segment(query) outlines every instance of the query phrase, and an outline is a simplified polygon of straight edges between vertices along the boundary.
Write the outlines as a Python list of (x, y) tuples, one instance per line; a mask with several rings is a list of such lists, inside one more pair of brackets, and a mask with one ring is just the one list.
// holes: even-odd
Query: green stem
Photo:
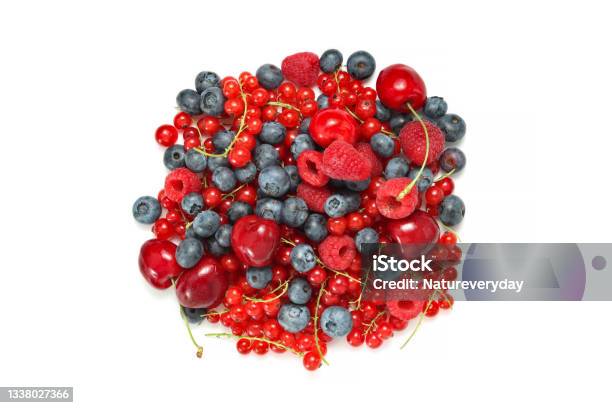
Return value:
[(251, 301), (257, 303), (264, 303), (273, 301), (280, 298), (287, 292), (288, 288), (288, 281), (286, 281), (273, 291), (270, 293), (273, 293), (281, 287), (283, 287), (283, 289), (279, 294), (272, 298), (268, 299), (250, 298), (252, 297), (244, 296), (244, 300)]
[(288, 351), (289, 351), (298, 356), (303, 357), (304, 354), (286, 346), (284, 344), (267, 339), (258, 337), (244, 336), (240, 336), (234, 335), (230, 333), (225, 333), (208, 333), (204, 335), (208, 337), (225, 338), (246, 339), (250, 341), (261, 341)]
[(320, 286), (319, 292), (316, 303), (313, 324), (314, 322), (314, 331), (315, 345), (321, 359), (325, 364), (329, 366), (328, 362), (325, 358), (322, 352), (319, 344), (318, 331), (318, 315), (320, 303), (321, 298), (325, 288), (326, 280)]
[(180, 313), (188, 332), (191, 341), (196, 348), (197, 350), (196, 355), (198, 358), (202, 358), (203, 352), (203, 347), (198, 344), (193, 334), (189, 323), (186, 317), (182, 308), (181, 306), (180, 309)]
[(421, 125), (424, 131), (426, 143), (426, 150), (424, 159), (417, 175), (397, 197), (397, 201), (401, 201), (412, 189), (418, 181), (423, 172), (428, 160), (429, 156), (430, 143), (428, 131), (425, 123), (417, 112), (416, 112), (409, 102), (406, 105), (412, 114), (417, 120)]
[[(422, 311), (419, 316), (419, 320), (418, 320), (417, 324), (410, 335), (406, 340), (400, 347), (400, 350), (404, 348), (411, 340), (419, 329), (423, 321), (425, 316), (425, 312), (423, 311)], [(433, 298), (436, 292), (434, 292), (429, 299), (424, 311), (428, 310), (429, 307), (433, 301)]]

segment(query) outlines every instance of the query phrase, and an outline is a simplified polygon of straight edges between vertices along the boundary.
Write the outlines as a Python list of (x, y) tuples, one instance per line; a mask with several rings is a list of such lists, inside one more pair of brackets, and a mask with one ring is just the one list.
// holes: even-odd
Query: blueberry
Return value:
[(305, 329), (309, 322), (311, 317), (308, 307), (301, 305), (291, 304), (293, 303), (286, 303), (279, 310), (277, 318), (280, 325), (288, 332), (293, 333), (297, 333)]
[(352, 77), (356, 79), (361, 80), (365, 79), (369, 77), (374, 73), (376, 66), (375, 60), (372, 55), (365, 51), (357, 51), (349, 56), (347, 63), (347, 70)]
[(325, 200), (324, 209), (325, 213), (330, 217), (336, 218), (337, 217), (342, 217), (348, 213), (348, 203), (346, 199), (343, 195), (337, 194), (333, 194)]
[(159, 202), (156, 198), (149, 196), (142, 196), (135, 201), (132, 209), (134, 218), (139, 222), (145, 224), (151, 224), (155, 222), (160, 216), (162, 211), (161, 206)]
[(280, 201), (273, 198), (262, 198), (257, 201), (255, 212), (256, 215), (263, 218), (273, 220), (277, 223), (281, 223), (281, 214), (283, 203)]
[(343, 180), (335, 179), (330, 178), (329, 182), (328, 182), (327, 186), (333, 189), (341, 189), (345, 187), (345, 183)]
[(210, 156), (212, 157), (208, 157), (208, 167), (211, 172), (215, 170), (220, 167), (229, 167), (229, 162), (227, 158), (225, 157), (214, 157)]
[(354, 191), (358, 192), (365, 191), (369, 186), (370, 182), (370, 178), (368, 178), (368, 179), (360, 181), (345, 181), (345, 183), (344, 183), (348, 189)]
[(312, 288), (306, 279), (299, 277), (294, 279), (290, 282), (287, 293), (289, 300), (293, 303), (303, 305), (307, 303), (311, 299), (312, 293)]
[(282, 82), (284, 78), (280, 69), (274, 65), (270, 64), (265, 64), (258, 68), (256, 72), (256, 76), (260, 85), (267, 90), (271, 90), (277, 88)]
[(261, 170), (267, 167), (277, 165), (280, 163), (280, 158), (279, 154), (272, 145), (268, 144), (261, 144), (255, 148), (254, 155), (254, 162), (258, 170), (262, 171)]
[(234, 171), (236, 177), (238, 181), (242, 184), (249, 183), (255, 179), (257, 172), (257, 168), (253, 162), (248, 162), (244, 167), (238, 168)]
[(315, 146), (314, 142), (311, 137), (307, 134), (299, 134), (294, 140), (290, 148), (290, 150), (294, 158), (297, 160), (298, 156), (304, 151), (309, 150), (314, 150)]
[(325, 109), (329, 107), (329, 99), (327, 95), (321, 94), (317, 97), (316, 101), (318, 106), (319, 111)]
[(206, 89), (201, 93), (200, 102), (200, 108), (203, 113), (207, 115), (213, 116), (217, 116), (221, 115), (224, 111), (225, 98), (222, 91), (219, 87), (214, 86)]
[(227, 212), (228, 219), (231, 223), (235, 223), (239, 219), (245, 216), (253, 214), (253, 210), (251, 206), (245, 202), (239, 201), (235, 201), (230, 207)]
[(357, 233), (355, 237), (355, 243), (358, 251), (360, 252), (362, 251), (361, 246), (363, 244), (369, 244), (367, 243), (375, 244), (379, 242), (379, 236), (377, 232), (372, 228), (364, 228)]
[(181, 201), (181, 207), (183, 211), (190, 216), (194, 216), (203, 210), (204, 206), (204, 200), (202, 194), (195, 192), (191, 192), (193, 193), (186, 194)]
[(456, 142), (464, 137), (466, 130), (466, 125), (464, 120), (459, 116), (455, 114), (446, 114), (437, 120), (438, 125), (445, 135), (445, 140), (448, 142)]
[(442, 223), (448, 226), (453, 226), (459, 224), (463, 220), (465, 213), (465, 206), (462, 200), (458, 196), (454, 195), (450, 195), (445, 198), (442, 202), (439, 207), (439, 218)]
[(184, 268), (190, 268), (194, 266), (199, 262), (202, 257), (204, 253), (204, 248), (202, 243), (200, 240), (192, 238), (187, 238), (180, 242), (176, 250), (176, 260), (179, 265)]
[(215, 239), (219, 245), (228, 249), (231, 245), (231, 235), (233, 227), (228, 224), (222, 224), (217, 230), (214, 235)]
[(441, 168), (446, 172), (450, 172), (454, 170), (455, 173), (460, 171), (464, 168), (466, 163), (466, 159), (465, 155), (461, 149), (454, 147), (449, 147), (443, 151), (439, 159), (439, 163)]
[(207, 312), (205, 308), (189, 308), (182, 306), (181, 305), (181, 310), (183, 314), (186, 318), (189, 323), (196, 324), (200, 323), (203, 319), (203, 314), (204, 316)]
[(229, 248), (223, 246), (214, 238), (216, 237), (210, 237), (206, 239), (207, 248), (209, 253), (214, 257), (220, 257), (224, 255), (229, 252)]
[(340, 337), (345, 336), (352, 330), (353, 324), (352, 314), (345, 308), (340, 306), (332, 306), (325, 309), (321, 315), (320, 326), (324, 333), (331, 337)]
[(207, 210), (199, 213), (195, 218), (191, 226), (197, 235), (203, 238), (207, 238), (213, 235), (217, 231), (221, 224), (221, 220), (219, 215), (215, 212), (211, 210)]
[(347, 212), (351, 212), (356, 211), (360, 208), (361, 202), (361, 196), (359, 193), (352, 191), (348, 191), (346, 190), (341, 192), (342, 195), (345, 199), (347, 203)]
[(394, 157), (388, 162), (384, 171), (384, 175), (387, 180), (395, 178), (404, 177), (408, 173), (409, 169), (409, 163), (405, 158), (401, 157)]
[(193, 228), (187, 228), (185, 232), (185, 238), (194, 238), (200, 240), (201, 240), (201, 237), (197, 235), (197, 234)]
[(223, 151), (230, 145), (234, 138), (235, 134), (233, 131), (223, 130), (219, 130), (213, 137), (213, 142), (212, 140), (213, 145), (217, 151)]
[(202, 71), (196, 76), (195, 83), (196, 92), (201, 93), (206, 89), (213, 87), (220, 87), (220, 80), (219, 76), (215, 73), (210, 71)]
[(282, 167), (275, 165), (264, 168), (259, 174), (258, 179), (259, 186), (267, 196), (278, 198), (284, 196), (289, 191), (290, 185), (290, 181), (289, 176)]
[(380, 101), (381, 100), (376, 100), (376, 112), (375, 116), (379, 121), (384, 122), (385, 122), (389, 121), (391, 117), (391, 113), (390, 109), (383, 105)]
[(285, 225), (296, 228), (304, 224), (309, 214), (308, 207), (303, 199), (298, 197), (290, 197), (285, 200), (282, 207), (281, 214), (281, 220)]
[(264, 142), (270, 144), (277, 144), (283, 141), (285, 137), (286, 133), (286, 128), (281, 124), (272, 120), (271, 122), (265, 122), (262, 127), (261, 131), (259, 135), (259, 139)]
[(389, 124), (392, 129), (394, 133), (399, 134), (404, 125), (409, 122), (412, 121), (412, 117), (408, 114), (403, 113), (399, 112), (392, 112), (391, 117), (389, 121)]
[(206, 169), (207, 163), (207, 157), (199, 152), (192, 148), (187, 151), (185, 155), (185, 163), (186, 167), (194, 172), (202, 172)]
[(309, 134), (309, 128), (311, 121), (311, 117), (308, 117), (303, 119), (299, 127), (299, 132), (302, 134)]
[[(433, 182), (434, 176), (432, 172), (429, 168), (425, 167), (417, 183), (417, 185), (419, 192), (425, 191)], [(420, 170), (420, 167), (412, 168), (408, 174), (409, 178), (414, 180), (417, 176)]]
[(314, 213), (309, 215), (305, 222), (303, 227), (306, 237), (310, 240), (315, 242), (319, 242), (323, 240), (328, 234), (326, 219), (323, 215)]
[(184, 89), (178, 93), (176, 98), (176, 102), (180, 110), (187, 113), (191, 115), (198, 115), (202, 113), (200, 106), (200, 94), (193, 90), (189, 89)]
[(298, 186), (300, 182), (300, 179), (297, 167), (294, 165), (289, 165), (284, 167), (285, 172), (288, 174), (290, 181), (290, 190), (288, 191), (294, 192), (296, 191)]
[(392, 156), (394, 151), (395, 145), (393, 141), (389, 136), (382, 133), (377, 133), (373, 135), (370, 141), (371, 146), (375, 153), (384, 158), (388, 158)]
[(226, 167), (217, 167), (213, 172), (212, 176), (212, 180), (213, 184), (223, 192), (229, 192), (233, 190), (237, 184), (237, 180), (232, 170)]
[(265, 288), (272, 279), (273, 275), (271, 267), (249, 267), (246, 273), (246, 278), (249, 285), (250, 286), (255, 289), (261, 289)]
[(173, 170), (178, 168), (185, 167), (185, 151), (183, 145), (177, 144), (169, 147), (165, 150), (163, 158), (164, 165), (170, 170)]
[(446, 114), (448, 108), (447, 104), (442, 97), (432, 96), (434, 97), (428, 97), (426, 101), (424, 106), (423, 111), (425, 115), (431, 118), (439, 118)]
[(316, 266), (316, 257), (313, 249), (310, 245), (306, 244), (298, 244), (291, 250), (290, 257), (293, 268), (297, 271), (301, 273), (305, 273), (309, 271)]
[(339, 50), (335, 49), (329, 49), (324, 52), (319, 59), (319, 63), (321, 71), (328, 73), (332, 73), (339, 69), (342, 64), (343, 60), (343, 56)]

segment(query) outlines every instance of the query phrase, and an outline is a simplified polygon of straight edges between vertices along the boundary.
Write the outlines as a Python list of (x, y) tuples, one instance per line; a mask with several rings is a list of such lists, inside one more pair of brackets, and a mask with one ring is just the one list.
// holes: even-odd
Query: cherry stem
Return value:
[(203, 352), (203, 347), (198, 344), (193, 334), (189, 323), (185, 315), (182, 307), (180, 307), (180, 312), (183, 320), (187, 329), (191, 341), (196, 348), (197, 350), (196, 355), (198, 358), (202, 358)]
[(401, 201), (412, 189), (418, 181), (421, 176), (423, 172), (429, 157), (430, 144), (428, 131), (425, 123), (417, 112), (416, 112), (409, 102), (406, 105), (412, 114), (422, 126), (425, 135), (426, 145), (426, 149), (425, 156), (423, 160), (422, 164), (415, 178), (409, 183), (405, 189), (401, 191), (399, 195), (396, 198), (397, 201)]
[(419, 318), (417, 324), (410, 335), (406, 340), (400, 347), (400, 350), (404, 348), (411, 340), (415, 335), (419, 329), (424, 319), (425, 315), (425, 311), (426, 311), (428, 310), (434, 299), (433, 298), (437, 291), (435, 291), (430, 297), (428, 302), (425, 308), (425, 310), (420, 313)]
[(325, 364), (329, 366), (329, 362), (325, 358), (322, 352), (319, 344), (318, 329), (318, 317), (321, 298), (325, 288), (326, 280), (321, 285), (318, 293), (313, 321), (314, 327), (314, 331), (315, 345), (319, 355), (321, 359)]
[(204, 335), (208, 337), (225, 338), (246, 339), (250, 341), (261, 341), (288, 351), (289, 351), (298, 356), (303, 357), (304, 354), (284, 345), (284, 344), (267, 339), (259, 337), (243, 336), (239, 336), (229, 333), (220, 332), (222, 333), (208, 333)]

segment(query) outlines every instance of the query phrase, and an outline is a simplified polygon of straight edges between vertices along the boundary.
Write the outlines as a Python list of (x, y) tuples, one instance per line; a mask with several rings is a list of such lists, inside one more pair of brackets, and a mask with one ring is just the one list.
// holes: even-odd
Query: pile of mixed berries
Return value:
[[(333, 48), (320, 55), (305, 51), (285, 58), (280, 67), (265, 63), (253, 74), (244, 71), (237, 78), (206, 71), (197, 74), (194, 89), (181, 90), (176, 99), (179, 111), (171, 124), (161, 125), (154, 134), (158, 143), (166, 148), (162, 159), (169, 172), (157, 197), (143, 196), (132, 205), (136, 221), (151, 225), (156, 238), (143, 243), (138, 263), (145, 280), (158, 289), (174, 287), (187, 326), (205, 320), (225, 326), (230, 330), (208, 335), (236, 338), (238, 353), (291, 352), (302, 357), (305, 368), (315, 370), (325, 361), (328, 342), (337, 337), (347, 338), (349, 345), (376, 348), (416, 317), (433, 316), (452, 305), (452, 297), (443, 293), (424, 301), (396, 301), (364, 298), (360, 251), (364, 243), (428, 243), (457, 254), (456, 235), (451, 228), (462, 221), (465, 210), (463, 201), (455, 194), (452, 176), (465, 167), (465, 156), (459, 148), (446, 146), (464, 138), (466, 123), (457, 115), (447, 113), (447, 103), (441, 97), (427, 97), (424, 82), (414, 69), (398, 63), (379, 71), (375, 89), (362, 83), (375, 73), (375, 59), (366, 51), (352, 53), (343, 67), (343, 55)], [(435, 272), (443, 279), (456, 279), (456, 269), (450, 266)], [(202, 349), (191, 335), (201, 357)], [(439, 222), (447, 229), (440, 235)]]

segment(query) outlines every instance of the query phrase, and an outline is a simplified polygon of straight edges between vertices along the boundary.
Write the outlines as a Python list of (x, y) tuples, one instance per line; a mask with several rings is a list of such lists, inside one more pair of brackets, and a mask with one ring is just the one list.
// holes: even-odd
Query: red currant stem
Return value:
[(261, 341), (275, 346), (283, 349), (289, 351), (298, 356), (303, 357), (304, 354), (286, 346), (284, 344), (260, 337), (243, 336), (239, 336), (229, 333), (220, 332), (222, 333), (208, 333), (204, 336), (211, 337), (222, 338), (226, 338), (245, 339), (251, 341)]
[(233, 198), (235, 193), (246, 186), (246, 184), (243, 184), (238, 187), (230, 192), (222, 196), (222, 200), (224, 200), (230, 197), (232, 197)]
[(435, 179), (434, 182), (437, 182), (451, 176), (456, 170), (457, 169), (452, 169), (451, 171), (446, 173), (438, 178)]
[(267, 102), (266, 105), (281, 107), (287, 109), (295, 110), (300, 116), (301, 118), (301, 110), (296, 107), (290, 104), (282, 102), (272, 101), (271, 102)]
[(444, 301), (448, 302), (449, 306), (449, 309), (453, 307), (453, 304), (451, 303), (449, 298), (447, 294), (441, 291), (440, 290), (440, 294)]
[(212, 310), (214, 311), (210, 311), (200, 316), (204, 318), (205, 318), (209, 316), (219, 315), (219, 316), (223, 314), (228, 312), (230, 310), (226, 310), (222, 312), (216, 311)]
[(264, 299), (254, 298), (246, 296), (242, 296), (245, 300), (250, 301), (257, 303), (265, 303), (270, 302), (276, 300), (280, 298), (287, 292), (288, 288), (288, 281), (286, 281), (273, 291), (270, 293), (273, 293), (279, 289), (281, 286), (283, 289), (279, 294), (272, 298), (268, 299)]
[(198, 344), (194, 337), (189, 323), (184, 313), (182, 308), (180, 306), (180, 312), (183, 320), (187, 329), (191, 341), (196, 348), (197, 350), (196, 355), (198, 358), (202, 358), (203, 352), (203, 347)]
[(319, 310), (321, 298), (325, 290), (326, 280), (321, 285), (318, 293), (313, 321), (314, 327), (314, 332), (315, 346), (317, 350), (322, 362), (329, 366), (329, 362), (325, 358), (321, 350), (319, 342), (318, 331), (318, 326)]
[(433, 297), (437, 292), (436, 290), (430, 297), (428, 302), (425, 308), (425, 310), (420, 313), (419, 318), (417, 324), (410, 335), (406, 340), (400, 347), (400, 350), (404, 348), (411, 340), (419, 329), (424, 319), (426, 310), (428, 310), (430, 306), (433, 301)]
[(376, 322), (378, 318), (385, 314), (385, 311), (381, 311), (374, 317), (370, 323), (361, 323), (366, 326), (367, 326), (366, 331), (365, 329), (364, 335), (366, 335), (370, 333), (372, 329), (376, 329), (378, 327), (377, 322)]
[(358, 116), (353, 112), (352, 111), (352, 110), (345, 106), (345, 110), (355, 119), (361, 124), (363, 124), (364, 121)]
[(341, 92), (339, 83), (338, 78), (338, 73), (340, 72), (341, 68), (341, 67), (334, 71), (334, 79), (336, 83), (337, 87), (337, 93), (340, 94)]
[(409, 183), (405, 189), (401, 191), (397, 197), (397, 201), (401, 201), (412, 189), (418, 181), (423, 172), (429, 157), (430, 144), (428, 131), (425, 123), (417, 112), (416, 112), (409, 102), (406, 105), (412, 114), (417, 120), (421, 125), (424, 131), (426, 143), (426, 150), (424, 159), (420, 169), (415, 178)]
[(349, 279), (359, 283), (361, 285), (363, 285), (363, 283), (358, 279), (352, 276), (351, 275), (341, 271), (332, 270), (328, 268), (326, 268), (333, 272), (337, 274), (345, 277)]

